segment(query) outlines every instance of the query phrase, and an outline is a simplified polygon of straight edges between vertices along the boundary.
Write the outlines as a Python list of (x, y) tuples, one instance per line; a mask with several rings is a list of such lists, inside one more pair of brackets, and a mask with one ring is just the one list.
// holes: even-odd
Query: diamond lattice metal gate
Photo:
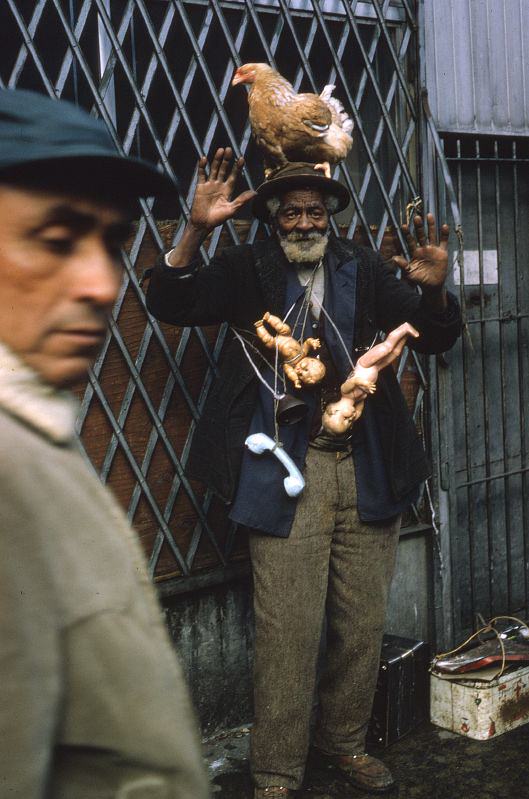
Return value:
[[(29, 88), (77, 102), (105, 120), (119, 150), (156, 161), (180, 183), (179, 203), (143, 202), (141, 219), (124, 257), (125, 276), (105, 347), (80, 395), (79, 430), (87, 455), (101, 479), (112, 486), (141, 536), (153, 576), (176, 590), (223, 578), (246, 561), (245, 543), (228, 523), (224, 508), (203, 488), (186, 480), (184, 469), (196, 423), (214, 374), (226, 333), (225, 329), (172, 329), (156, 323), (146, 312), (139, 277), (158, 252), (176, 238), (187, 216), (198, 156), (226, 143), (248, 159), (244, 179), (252, 188), (261, 181), (261, 162), (251, 142), (244, 91), (229, 88), (234, 68), (247, 60), (273, 63), (298, 89), (319, 91), (330, 82), (355, 121), (355, 144), (351, 157), (335, 171), (354, 196), (351, 210), (337, 220), (341, 232), (382, 250), (389, 257), (394, 251), (392, 231), (404, 219), (406, 207), (417, 194), (416, 18), (413, 0), (264, 0), (260, 2), (164, 0), (4, 0), (0, 7), (0, 80), (3, 86)], [(420, 360), (406, 352), (398, 371), (419, 427), (423, 427), (425, 382)], [(221, 245), (259, 236), (258, 224), (244, 217), (214, 232), (203, 251), (207, 261)], [(411, 526), (427, 527), (428, 517), (421, 503), (408, 520)]]

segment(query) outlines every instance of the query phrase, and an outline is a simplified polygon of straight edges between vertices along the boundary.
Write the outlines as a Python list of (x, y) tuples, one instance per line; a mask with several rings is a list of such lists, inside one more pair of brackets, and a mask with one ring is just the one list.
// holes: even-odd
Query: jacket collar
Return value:
[(328, 260), (334, 264), (335, 268), (338, 269), (345, 263), (361, 255), (362, 251), (358, 246), (349, 240), (344, 238), (339, 238), (332, 234), (331, 233), (329, 240), (328, 251), (335, 257)]
[(254, 255), (256, 271), (262, 288), (265, 308), (274, 314), (282, 315), (287, 283), (287, 274), (288, 262), (275, 236), (273, 235), (268, 238), (254, 243)]
[[(286, 273), (288, 266), (288, 262), (276, 237), (272, 234), (269, 238), (254, 242), (253, 246), (256, 269), (264, 293), (265, 303), (273, 313), (281, 313), (283, 306), (286, 288)], [(332, 232), (329, 238), (328, 251), (335, 257), (327, 259), (333, 264), (335, 269), (339, 269), (343, 264), (360, 254), (362, 249), (348, 240), (336, 237)]]
[(78, 409), (76, 401), (69, 392), (60, 391), (42, 381), (38, 374), (25, 364), (4, 344), (0, 342), (0, 408), (29, 426), (33, 428), (56, 444), (68, 444), (75, 438), (75, 423)]
[(357, 296), (358, 259), (351, 248), (346, 251), (342, 248), (329, 247), (325, 285), (325, 307), (334, 325), (329, 324), (327, 318), (323, 319), (323, 334), (339, 375), (343, 380), (350, 372), (354, 338)]

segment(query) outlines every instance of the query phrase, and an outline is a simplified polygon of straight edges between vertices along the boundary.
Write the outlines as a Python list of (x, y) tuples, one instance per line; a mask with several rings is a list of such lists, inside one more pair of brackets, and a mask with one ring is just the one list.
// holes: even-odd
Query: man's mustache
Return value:
[(309, 232), (297, 231), (291, 231), (288, 233), (279, 233), (279, 243), (288, 260), (295, 263), (314, 263), (321, 259), (325, 253), (329, 236), (328, 227), (325, 231), (313, 230)]
[(107, 330), (109, 321), (110, 311), (93, 305), (88, 303), (84, 304), (78, 303), (76, 307), (71, 310), (66, 311), (54, 320), (53, 326), (53, 330), (60, 331), (103, 328)]
[(327, 230), (323, 231), (312, 231), (306, 232), (296, 231), (292, 231), (286, 234), (282, 234), (281, 237), (289, 241), (295, 242), (300, 241), (311, 241), (318, 240), (327, 234)]

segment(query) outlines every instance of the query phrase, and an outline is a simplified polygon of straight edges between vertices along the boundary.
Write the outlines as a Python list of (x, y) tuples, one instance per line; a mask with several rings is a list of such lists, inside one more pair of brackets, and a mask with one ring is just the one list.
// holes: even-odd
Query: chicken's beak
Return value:
[(244, 81), (244, 77), (240, 74), (239, 70), (237, 69), (234, 74), (231, 84), (233, 86), (237, 85), (243, 82)]

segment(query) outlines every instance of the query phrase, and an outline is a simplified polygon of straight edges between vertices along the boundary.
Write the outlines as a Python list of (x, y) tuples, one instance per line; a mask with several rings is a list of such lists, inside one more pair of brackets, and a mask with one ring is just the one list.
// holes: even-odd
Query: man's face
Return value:
[(323, 196), (319, 191), (311, 189), (298, 189), (286, 193), (282, 196), (276, 218), (279, 241), (289, 261), (310, 263), (318, 261), (324, 255), (327, 244), (328, 237), (329, 215), (325, 205)]
[(83, 377), (94, 360), (105, 338), (108, 316), (117, 296), (121, 281), (120, 248), (131, 230), (125, 215), (114, 207), (70, 196), (19, 188), (2, 184), (0, 188), (0, 340), (6, 344), (48, 383), (57, 387), (67, 387)]

